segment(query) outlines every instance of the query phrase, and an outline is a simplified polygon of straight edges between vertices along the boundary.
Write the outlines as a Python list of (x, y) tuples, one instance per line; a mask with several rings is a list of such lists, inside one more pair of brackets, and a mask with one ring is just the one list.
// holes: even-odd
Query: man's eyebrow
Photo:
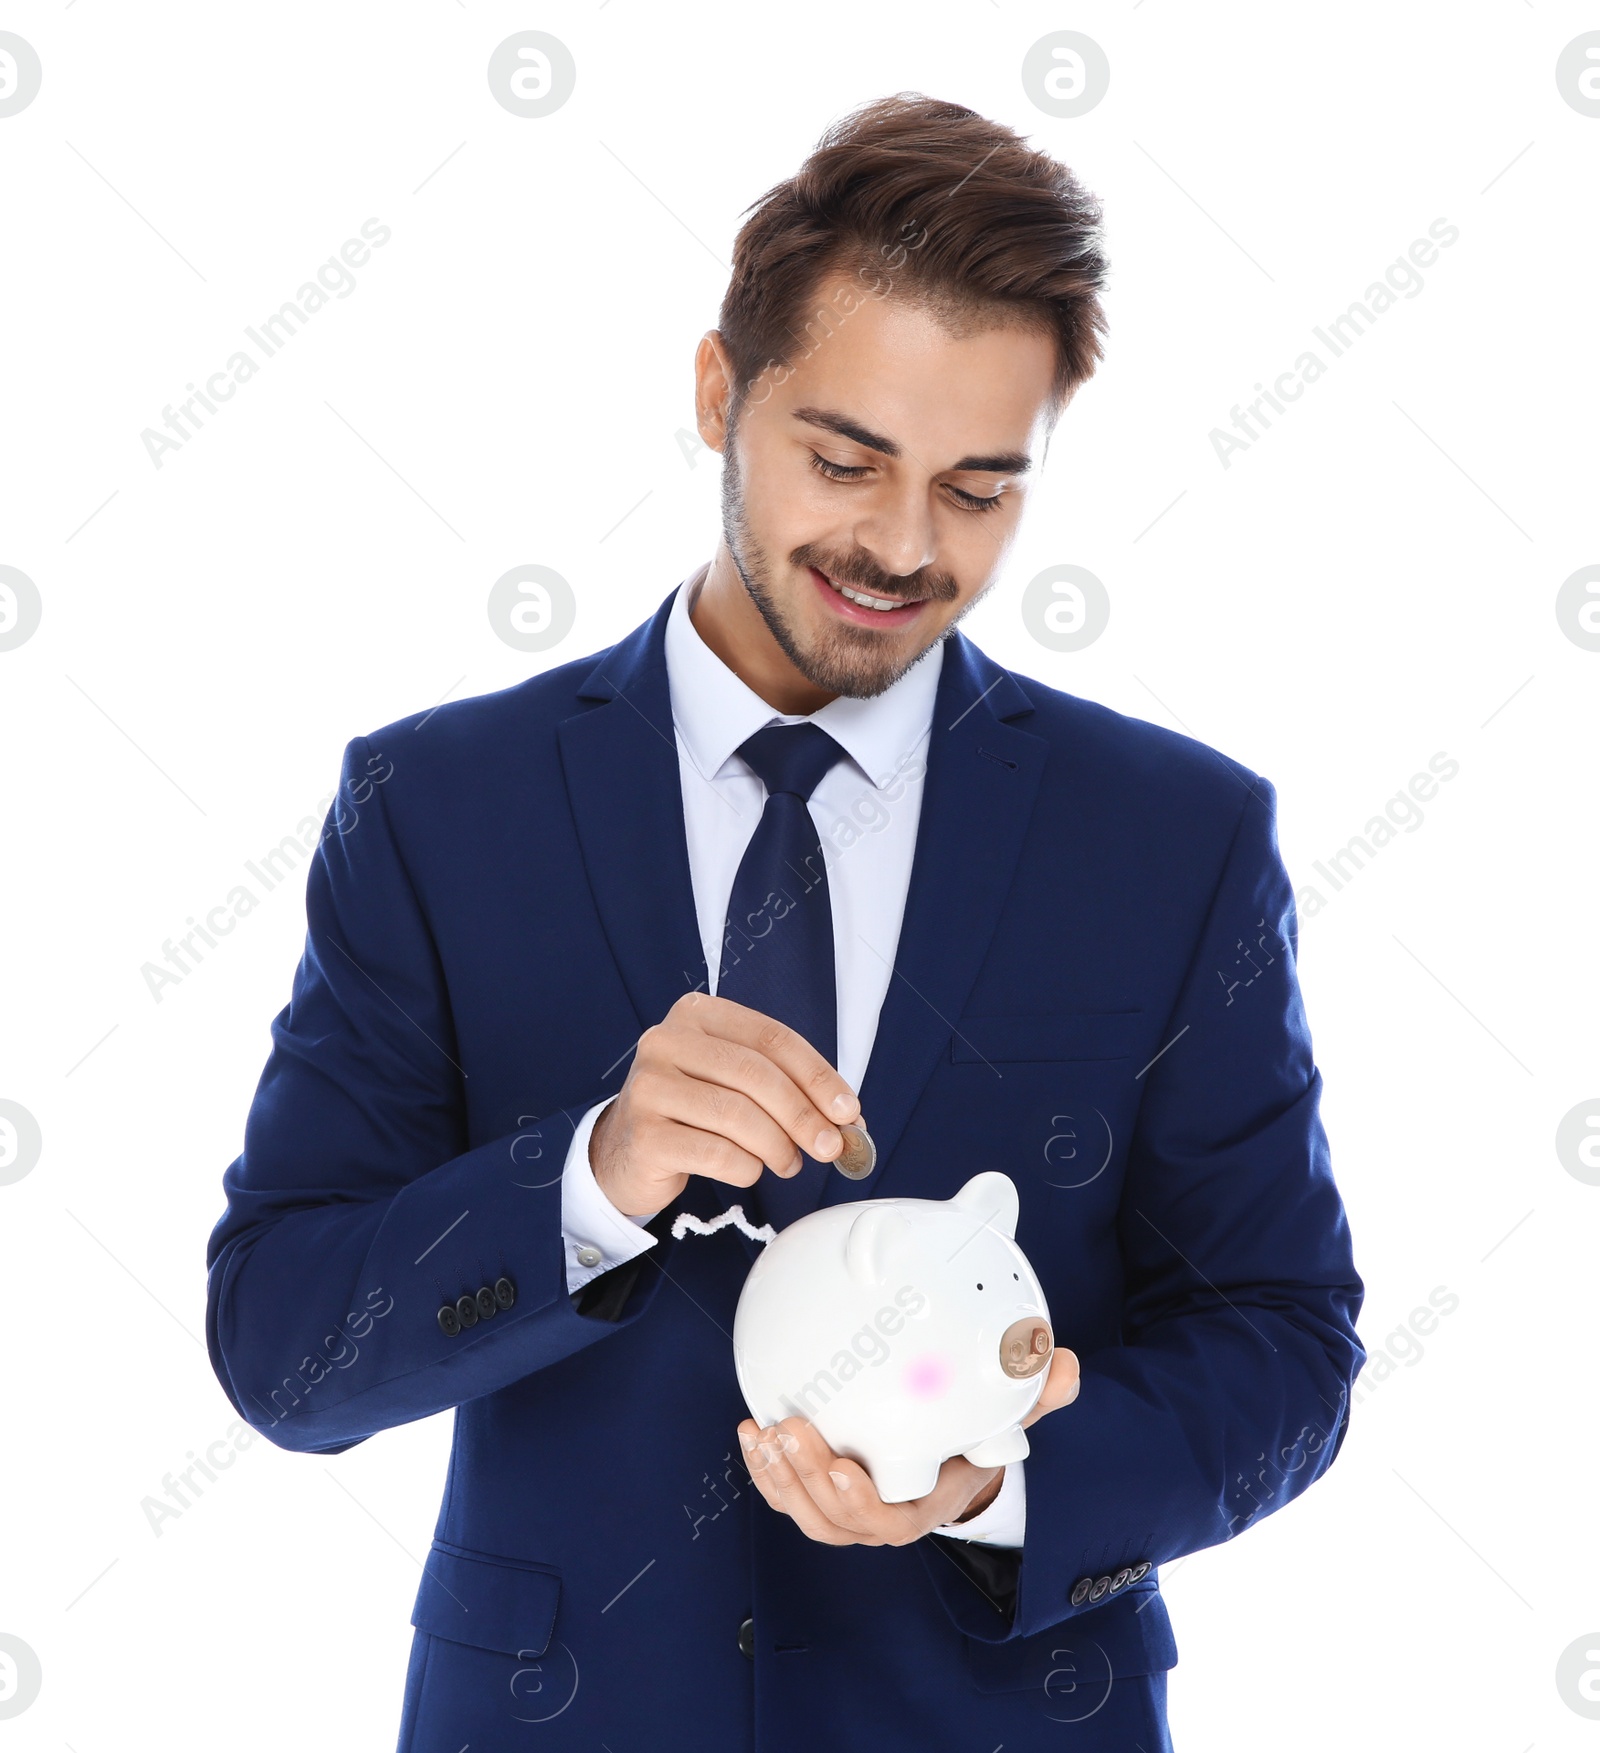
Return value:
[[(829, 410), (809, 406), (792, 410), (795, 418), (838, 435), (888, 457), (897, 459), (902, 453), (901, 446), (891, 438), (872, 432), (845, 416)], [(951, 472), (979, 472), (1009, 474), (1025, 474), (1031, 467), (1031, 458), (1023, 452), (1005, 452), (988, 455), (969, 455), (952, 466)]]
[(953, 465), (953, 472), (966, 471), (1018, 474), (1027, 472), (1031, 467), (1031, 457), (1021, 452), (1006, 452), (983, 456), (969, 456)]
[(901, 447), (892, 439), (874, 433), (843, 415), (827, 410), (809, 406), (793, 410), (795, 418), (846, 438), (866, 448), (897, 459), (901, 454)]

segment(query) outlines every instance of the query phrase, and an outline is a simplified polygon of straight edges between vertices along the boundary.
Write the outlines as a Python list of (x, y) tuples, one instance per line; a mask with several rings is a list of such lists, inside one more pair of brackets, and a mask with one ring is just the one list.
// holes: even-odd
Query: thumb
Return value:
[(1069, 1404), (1077, 1398), (1080, 1386), (1080, 1370), (1077, 1355), (1069, 1349), (1058, 1347), (1054, 1352), (1044, 1388), (1038, 1401), (1021, 1423), (1024, 1429), (1050, 1412)]

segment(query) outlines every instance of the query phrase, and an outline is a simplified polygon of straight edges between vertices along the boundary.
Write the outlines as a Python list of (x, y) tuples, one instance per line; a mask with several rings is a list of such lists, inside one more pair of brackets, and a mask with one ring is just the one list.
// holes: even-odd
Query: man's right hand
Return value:
[(621, 1213), (646, 1217), (673, 1203), (692, 1173), (742, 1187), (753, 1185), (765, 1166), (786, 1179), (801, 1171), (803, 1151), (818, 1160), (832, 1161), (844, 1147), (837, 1125), (860, 1119), (859, 1099), (830, 1063), (795, 1030), (754, 1009), (700, 991), (679, 998), (662, 1022), (644, 1031), (621, 1091), (599, 1117), (590, 1136), (589, 1159), (597, 1184)]

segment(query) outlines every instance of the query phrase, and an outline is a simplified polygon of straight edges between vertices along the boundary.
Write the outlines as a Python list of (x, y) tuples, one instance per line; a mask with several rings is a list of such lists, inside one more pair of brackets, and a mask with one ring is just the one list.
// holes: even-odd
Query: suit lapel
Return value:
[(599, 703), (562, 722), (558, 732), (565, 779), (589, 885), (641, 1031), (660, 1021), (681, 994), (705, 983), (705, 966), (694, 904), (681, 799), (681, 781), (664, 652), (665, 627), (673, 598), (669, 596), (653, 617), (610, 650), (580, 686), (579, 698)]
[(1034, 707), (1017, 681), (956, 631), (947, 640), (930, 732), (926, 774), (907, 901), (893, 968), (860, 1094), (865, 1119), (879, 1152), (879, 1170), (863, 1185), (832, 1172), (821, 1197), (823, 1205), (883, 1196), (891, 1176), (907, 1181), (907, 1166), (895, 1160), (894, 1151), (923, 1088), (948, 1045), (981, 966), (1013, 878), (1043, 770), (1048, 743), (1006, 721), (1030, 715)]
[[(674, 598), (670, 594), (652, 618), (608, 651), (579, 687), (578, 698), (590, 704), (558, 727), (559, 745), (568, 795), (591, 892), (611, 951), (634, 1009), (637, 1035), (661, 1020), (684, 992), (709, 986), (688, 861), (678, 754), (665, 656), (665, 629)], [(749, 1215), (750, 1197), (744, 1190), (692, 1177), (676, 1207), (709, 1218), (739, 1200)], [(614, 1080), (620, 1087), (633, 1041), (618, 1040)], [(748, 1256), (754, 1260), (759, 1246), (735, 1230)]]

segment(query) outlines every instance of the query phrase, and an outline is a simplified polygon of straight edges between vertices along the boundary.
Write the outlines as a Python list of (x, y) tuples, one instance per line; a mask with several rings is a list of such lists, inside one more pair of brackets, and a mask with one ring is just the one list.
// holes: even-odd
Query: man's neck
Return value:
[(693, 627), (710, 650), (757, 695), (780, 714), (809, 716), (837, 696), (810, 683), (794, 666), (778, 644), (746, 590), (725, 544), (719, 544), (718, 551), (702, 574), (691, 583), (688, 610)]

